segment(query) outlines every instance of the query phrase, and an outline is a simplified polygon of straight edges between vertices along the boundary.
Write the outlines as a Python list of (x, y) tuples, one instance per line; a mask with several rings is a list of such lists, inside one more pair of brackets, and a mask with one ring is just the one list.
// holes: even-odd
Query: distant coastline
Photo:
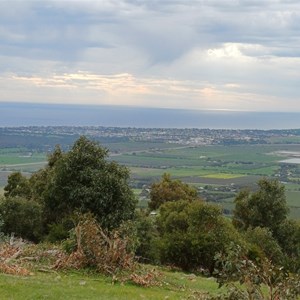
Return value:
[(0, 127), (21, 126), (94, 126), (119, 127), (161, 128), (199, 128), (222, 129), (293, 129), (300, 128), (300, 113), (284, 112), (242, 112), (230, 111), (196, 110), (167, 109), (155, 108), (145, 108), (124, 106), (92, 105), (43, 104), (17, 103), (12, 103), (4, 102), (0, 104)]

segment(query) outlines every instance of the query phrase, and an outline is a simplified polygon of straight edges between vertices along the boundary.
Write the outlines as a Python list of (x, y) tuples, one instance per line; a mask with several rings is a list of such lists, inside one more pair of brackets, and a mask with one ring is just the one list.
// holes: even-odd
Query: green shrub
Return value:
[(249, 228), (245, 233), (245, 238), (248, 242), (252, 244), (252, 250), (256, 249), (257, 253), (257, 257), (251, 257), (254, 258), (267, 258), (273, 262), (273, 263), (278, 265), (282, 265), (284, 260), (284, 255), (281, 248), (269, 229), (265, 228), (258, 227), (254, 228)]
[(289, 210), (287, 205), (284, 187), (278, 180), (271, 180), (264, 178), (258, 181), (258, 191), (251, 193), (247, 190), (241, 191), (234, 200), (235, 204), (235, 208), (233, 212), (233, 223), (238, 229), (245, 230), (250, 227), (254, 228), (257, 227), (261, 227), (268, 228), (276, 238), (276, 234), (281, 223), (282, 223), (287, 219), (287, 215)]
[(2, 216), (0, 214), (0, 243), (4, 238), (5, 236), (2, 230), (4, 223)]
[(43, 231), (42, 222), (42, 209), (40, 205), (34, 201), (18, 197), (13, 198), (7, 198), (0, 202), (0, 214), (2, 215), (3, 225), (2, 229), (5, 234), (9, 234), (14, 233), (16, 236), (36, 242), (40, 240), (42, 236)]
[(226, 253), (220, 253), (216, 255), (216, 265), (215, 274), (218, 278), (219, 286), (226, 285), (229, 293), (221, 298), (211, 298), (214, 299), (245, 300), (250, 299), (265, 300), (269, 299), (288, 300), (297, 299), (300, 294), (300, 277), (297, 275), (290, 274), (285, 268), (274, 265), (269, 259), (252, 260), (247, 257), (247, 250), (239, 246), (232, 243), (227, 250)]
[(136, 202), (135, 196), (129, 186), (129, 169), (114, 162), (108, 160), (108, 150), (102, 147), (97, 143), (90, 140), (84, 137), (80, 137), (74, 144), (70, 151), (64, 153), (57, 147), (55, 151), (49, 158), (48, 165), (44, 168), (44, 172), (39, 171), (31, 181), (33, 188), (33, 195), (40, 194), (41, 199), (38, 200), (44, 204), (44, 212), (46, 223), (61, 223), (63, 219), (78, 211), (85, 213), (91, 212), (96, 218), (103, 228), (110, 230), (119, 227), (122, 222), (133, 218), (135, 210)]
[(160, 241), (160, 249), (161, 259), (163, 263), (171, 264), (179, 267), (185, 270), (196, 270), (203, 268), (212, 273), (215, 263), (214, 258), (217, 253), (225, 250), (231, 241), (235, 241), (236, 243), (240, 243), (241, 238), (230, 222), (223, 217), (221, 208), (217, 206), (207, 204), (201, 201), (196, 201), (189, 203), (185, 201), (168, 202), (160, 207), (160, 214), (158, 218), (158, 228), (161, 236)]
[(143, 212), (137, 214), (135, 221), (136, 231), (138, 243), (135, 253), (139, 260), (144, 263), (151, 263), (155, 264), (159, 263), (159, 251), (158, 246), (159, 234), (157, 229), (156, 218), (155, 216), (150, 216)]
[(23, 197), (29, 199), (31, 198), (31, 190), (29, 182), (29, 180), (19, 172), (12, 172), (8, 177), (7, 184), (4, 188), (4, 196), (8, 198), (11, 197), (18, 197), (16, 196)]
[(69, 232), (72, 228), (63, 223), (54, 224), (56, 223), (52, 224), (51, 224), (47, 227), (49, 228), (49, 232), (46, 238), (47, 241), (51, 243), (55, 243), (56, 242), (61, 241), (68, 238), (69, 236)]
[(278, 242), (281, 247), (283, 252), (285, 255), (285, 265), (290, 271), (300, 273), (300, 222), (293, 220), (287, 220), (281, 224), (277, 232), (277, 238)]
[(148, 204), (151, 210), (157, 210), (163, 203), (181, 200), (185, 200), (190, 202), (198, 198), (198, 194), (197, 189), (179, 180), (172, 180), (170, 174), (164, 173), (160, 182), (152, 184), (150, 194), (150, 200)]

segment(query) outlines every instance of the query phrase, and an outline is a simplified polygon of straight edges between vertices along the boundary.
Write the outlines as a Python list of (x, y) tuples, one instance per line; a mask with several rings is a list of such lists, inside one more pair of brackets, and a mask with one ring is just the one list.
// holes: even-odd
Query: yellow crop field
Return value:
[(214, 174), (210, 174), (202, 176), (202, 177), (206, 178), (219, 179), (231, 179), (243, 177), (246, 175), (238, 174), (221, 173), (216, 173)]

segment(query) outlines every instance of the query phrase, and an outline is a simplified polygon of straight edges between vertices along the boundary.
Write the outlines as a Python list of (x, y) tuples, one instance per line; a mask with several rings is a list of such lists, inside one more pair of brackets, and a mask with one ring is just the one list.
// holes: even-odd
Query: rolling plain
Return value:
[(196, 187), (199, 192), (199, 196), (207, 201), (220, 204), (224, 209), (224, 213), (230, 215), (232, 211), (234, 198), (241, 189), (248, 188), (255, 191), (257, 180), (262, 177), (278, 178), (285, 186), (286, 194), (291, 218), (300, 219), (300, 165), (296, 162), (300, 154), (300, 137), (298, 131), (256, 131), (176, 129), (151, 129), (87, 127), (80, 128), (74, 127), (25, 127), (20, 128), (2, 128), (0, 135), (0, 189), (2, 193), (9, 174), (14, 171), (20, 171), (29, 176), (46, 164), (47, 156), (54, 148), (56, 144), (60, 144), (63, 150), (69, 148), (77, 137), (83, 134), (87, 135), (97, 140), (109, 150), (109, 158), (127, 166), (131, 172), (131, 185), (139, 199), (139, 207), (146, 207), (149, 195), (149, 188), (152, 183), (160, 179), (163, 173), (168, 173), (172, 176)]

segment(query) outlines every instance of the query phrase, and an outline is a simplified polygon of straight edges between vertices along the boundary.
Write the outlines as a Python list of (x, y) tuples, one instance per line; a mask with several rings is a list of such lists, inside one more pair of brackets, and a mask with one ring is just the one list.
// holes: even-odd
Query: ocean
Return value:
[(202, 110), (167, 109), (157, 108), (147, 108), (123, 106), (93, 105), (73, 105), (51, 104), (9, 103), (0, 103), (0, 126), (5, 127), (28, 126), (94, 126), (117, 127), (156, 128), (199, 128), (222, 129), (295, 129), (300, 127), (300, 113), (278, 112), (248, 112), (226, 111)]

